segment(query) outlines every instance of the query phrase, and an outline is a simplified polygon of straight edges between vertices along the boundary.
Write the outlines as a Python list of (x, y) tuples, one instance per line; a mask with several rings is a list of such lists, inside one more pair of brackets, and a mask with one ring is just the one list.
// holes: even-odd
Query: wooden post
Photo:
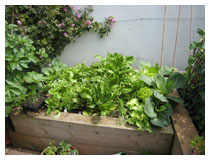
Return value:
[(179, 7), (179, 12), (178, 19), (177, 28), (176, 37), (175, 44), (174, 53), (172, 66), (173, 68), (175, 64), (176, 50), (178, 38), (179, 28), (180, 21), (181, 9), (181, 4)]
[[(190, 26), (190, 45), (192, 42), (192, 4), (191, 6), (191, 13)], [(192, 53), (192, 50), (189, 50), (189, 55), (193, 54)]]
[(163, 64), (163, 54), (164, 46), (165, 32), (166, 16), (167, 10), (167, 6), (165, 5), (164, 19), (163, 33), (162, 43), (161, 56), (161, 62), (160, 66), (164, 65)]

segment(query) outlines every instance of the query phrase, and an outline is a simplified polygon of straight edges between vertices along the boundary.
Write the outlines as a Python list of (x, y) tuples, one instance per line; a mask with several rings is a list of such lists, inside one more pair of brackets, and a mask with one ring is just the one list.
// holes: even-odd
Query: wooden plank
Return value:
[(124, 125), (120, 125), (119, 121), (115, 118), (105, 117), (104, 118), (98, 117), (85, 116), (77, 114), (67, 113), (61, 113), (60, 118), (56, 119), (52, 118), (54, 117), (53, 113), (49, 116), (45, 116), (45, 112), (42, 112), (36, 116), (38, 117), (31, 117), (21, 112), (19, 115), (12, 115), (11, 118), (13, 122), (16, 132), (25, 135), (29, 135), (37, 137), (45, 138), (60, 139), (70, 139), (73, 144), (73, 142), (87, 145), (91, 145), (99, 147), (115, 148), (123, 150), (127, 149), (138, 152), (141, 152), (145, 150), (150, 151), (157, 154), (170, 154), (170, 147), (172, 143), (173, 133), (172, 126), (170, 125), (164, 128), (159, 128), (157, 127), (153, 129), (153, 133), (150, 134), (144, 131), (138, 132), (135, 127)]
[(175, 134), (172, 146), (171, 151), (171, 155), (183, 155), (182, 149), (181, 148), (177, 135)]
[[(47, 145), (48, 147), (49, 142), (53, 142), (57, 145), (61, 140), (58, 139), (42, 138), (31, 136), (18, 134), (18, 133), (10, 131), (9, 133), (12, 138), (12, 144), (17, 147), (21, 147), (29, 149), (36, 150), (40, 151), (40, 155), (41, 153), (41, 152)], [(73, 142), (75, 143), (70, 142), (70, 140), (65, 140), (68, 142), (78, 149), (80, 155), (105, 155), (114, 154), (120, 152), (125, 152), (131, 155), (135, 155), (139, 154), (138, 152), (127, 150), (123, 150), (112, 148), (98, 147), (90, 145), (86, 145), (77, 143)]]
[[(185, 155), (189, 155), (191, 154), (190, 147), (190, 142), (194, 136), (198, 136), (198, 133), (192, 121), (190, 116), (189, 115), (187, 110), (184, 106), (183, 104), (178, 104), (175, 108), (174, 106), (173, 112), (171, 117), (174, 128), (175, 135), (177, 135), (178, 141), (181, 147), (182, 153)], [(175, 90), (173, 94), (179, 96), (177, 92)]]

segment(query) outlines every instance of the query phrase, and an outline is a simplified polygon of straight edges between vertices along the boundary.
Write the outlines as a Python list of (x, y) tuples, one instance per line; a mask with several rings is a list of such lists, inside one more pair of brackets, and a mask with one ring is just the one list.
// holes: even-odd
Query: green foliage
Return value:
[[(85, 32), (91, 30), (99, 33), (101, 39), (106, 33), (107, 35), (111, 31), (111, 27), (114, 22), (114, 17), (105, 18), (105, 23), (100, 23), (94, 20), (90, 15), (93, 10), (91, 6), (83, 9), (77, 8), (77, 10), (70, 6), (28, 6), (21, 5), (17, 6), (6, 6), (6, 40), (5, 44), (6, 48), (5, 60), (6, 76), (5, 99), (6, 97), (6, 115), (7, 117), (12, 107), (19, 106), (28, 98), (34, 102), (38, 100), (36, 96), (37, 91), (46, 91), (49, 82), (57, 78), (57, 72), (60, 72), (64, 68), (64, 64), (59, 65), (57, 60), (53, 59), (52, 64), (54, 67), (46, 68), (53, 58), (60, 54), (66, 45), (72, 42), (75, 42), (75, 39), (80, 36)], [(47, 78), (43, 79), (43, 75), (48, 74)], [(17, 87), (10, 85), (14, 83)]]
[(189, 48), (193, 50), (193, 55), (189, 56), (188, 63), (188, 67), (184, 70), (186, 70), (185, 77), (186, 78), (184, 88), (182, 93), (181, 93), (183, 98), (185, 101), (185, 105), (189, 112), (196, 127), (199, 132), (200, 135), (205, 136), (205, 31), (200, 29), (198, 29), (198, 33), (201, 37), (199, 42), (194, 42), (191, 44)]
[(74, 155), (78, 154), (78, 150), (77, 149), (72, 147), (72, 145), (64, 141), (62, 141), (57, 145), (59, 146), (55, 146), (53, 143), (49, 143), (49, 147), (48, 145), (44, 150), (44, 155)]
[(193, 150), (195, 154), (205, 155), (205, 141), (204, 137), (198, 136), (195, 137), (191, 140), (190, 145), (191, 149)]
[(111, 30), (111, 26), (114, 21), (113, 17), (105, 18), (105, 23), (100, 23), (94, 20), (94, 19), (90, 14), (94, 9), (90, 6), (80, 10), (80, 8), (74, 9), (73, 6), (63, 5), (25, 5), (11, 6), (7, 5), (6, 8), (6, 20), (11, 24), (17, 24), (20, 26), (17, 29), (18, 33), (25, 36), (26, 35), (34, 41), (34, 46), (36, 50), (45, 51), (44, 53), (40, 52), (39, 56), (38, 54), (39, 62), (32, 65), (33, 69), (39, 69), (43, 67), (50, 62), (50, 60), (54, 58), (58, 55), (60, 55), (65, 46), (70, 43), (75, 42), (76, 38), (81, 36), (84, 32), (91, 31), (98, 32), (101, 38), (106, 34), (108, 34)]
[[(57, 112), (67, 110), (68, 112), (81, 111), (85, 115), (97, 115), (108, 116), (115, 113), (126, 122), (135, 126), (140, 130), (143, 129), (151, 133), (151, 124), (162, 127), (170, 123), (169, 117), (172, 112), (172, 108), (168, 101), (183, 102), (181, 98), (168, 96), (168, 93), (173, 89), (177, 87), (182, 87), (183, 82), (179, 80), (184, 78), (178, 73), (176, 73), (166, 67), (159, 67), (157, 64), (153, 66), (151, 64), (146, 66), (142, 65), (140, 69), (135, 69), (131, 66), (135, 59), (130, 56), (124, 56), (118, 53), (112, 54), (108, 53), (106, 58), (98, 55), (96, 57), (101, 61), (93, 63), (89, 68), (85, 63), (76, 65), (73, 67), (68, 68), (59, 63), (52, 65), (49, 67), (42, 70), (45, 75), (44, 79), (48, 80), (48, 85), (50, 97), (46, 101), (48, 109), (46, 113), (48, 114), (52, 111)], [(60, 70), (56, 72), (57, 65), (61, 65)], [(169, 75), (168, 81), (163, 76), (164, 74)]]
[[(6, 33), (5, 40), (5, 52), (6, 50), (5, 59), (5, 87), (6, 117), (7, 117), (13, 107), (16, 107), (21, 105), (25, 100), (31, 91), (36, 90), (36, 86), (32, 87), (30, 87), (33, 81), (34, 83), (38, 82), (38, 77), (33, 77), (34, 79), (33, 80), (30, 74), (29, 74), (31, 70), (30, 65), (35, 64), (40, 60), (36, 56), (45, 52), (43, 51), (36, 51), (35, 47), (33, 45), (33, 41), (29, 38), (25, 36), (18, 35), (17, 32), (17, 25), (12, 24), (8, 24), (6, 21), (5, 31), (6, 29), (5, 35)], [(32, 73), (37, 75), (36, 71)]]
[(57, 154), (57, 150), (58, 150), (56, 146), (52, 143), (49, 143), (49, 147), (48, 145), (44, 150), (44, 155), (56, 155)]

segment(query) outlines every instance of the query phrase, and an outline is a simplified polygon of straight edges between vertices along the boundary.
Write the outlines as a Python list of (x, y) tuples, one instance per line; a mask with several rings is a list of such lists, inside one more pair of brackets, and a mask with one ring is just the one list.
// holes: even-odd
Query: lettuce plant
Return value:
[[(107, 57), (95, 56), (101, 61), (93, 63), (89, 68), (85, 63), (76, 65), (69, 68), (65, 67), (59, 72), (51, 72), (56, 65), (53, 65), (48, 68), (42, 69), (45, 73), (45, 79), (51, 79), (47, 85), (49, 89), (50, 96), (46, 101), (48, 109), (47, 110), (47, 115), (52, 111), (56, 112), (65, 110), (69, 112), (81, 111), (85, 115), (95, 115), (108, 116), (115, 113), (126, 122), (132, 125), (137, 126), (138, 130), (145, 130), (151, 133), (151, 126), (153, 125), (162, 127), (170, 123), (170, 116), (172, 112), (172, 107), (169, 102), (173, 101), (183, 103), (182, 99), (178, 97), (173, 97), (168, 95), (173, 89), (183, 87), (183, 77), (180, 73), (174, 72), (174, 68), (170, 68), (166, 66), (159, 67), (158, 63), (153, 66), (149, 63), (142, 62), (139, 66), (141, 68), (137, 69), (133, 68), (132, 63), (136, 60), (131, 56), (124, 56), (118, 53), (112, 54), (108, 53)], [(48, 75), (48, 71), (52, 73)], [(163, 76), (168, 76), (167, 79)], [(54, 77), (53, 80), (50, 78)]]

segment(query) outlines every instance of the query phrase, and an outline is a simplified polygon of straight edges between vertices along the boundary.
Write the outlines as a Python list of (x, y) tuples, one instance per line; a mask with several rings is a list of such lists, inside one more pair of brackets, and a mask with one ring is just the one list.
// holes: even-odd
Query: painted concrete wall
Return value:
[[(163, 30), (164, 6), (159, 5), (157, 6), (94, 6), (94, 11), (91, 15), (98, 21), (103, 21), (105, 17), (114, 16), (116, 21), (109, 36), (106, 36), (100, 40), (98, 33), (90, 32), (84, 34), (79, 38), (78, 38), (76, 43), (67, 45), (59, 59), (66, 63), (68, 66), (72, 66), (77, 63), (85, 61), (88, 65), (97, 60), (93, 56), (98, 54), (106, 56), (107, 52), (113, 53), (116, 52), (133, 56), (138, 60), (149, 61), (153, 63), (160, 63), (161, 57), (161, 50)], [(181, 11), (181, 16), (176, 56), (175, 66), (180, 70), (184, 70), (187, 65), (187, 61), (189, 54), (188, 48), (190, 41), (190, 12), (191, 6), (182, 6)], [(167, 6), (165, 41), (164, 54), (163, 60), (165, 65), (172, 66), (172, 60), (174, 52), (175, 40), (177, 28), (177, 23), (179, 6)], [(193, 6), (193, 14), (192, 37), (193, 41), (200, 39), (196, 32), (198, 28), (205, 29), (205, 6)]]

